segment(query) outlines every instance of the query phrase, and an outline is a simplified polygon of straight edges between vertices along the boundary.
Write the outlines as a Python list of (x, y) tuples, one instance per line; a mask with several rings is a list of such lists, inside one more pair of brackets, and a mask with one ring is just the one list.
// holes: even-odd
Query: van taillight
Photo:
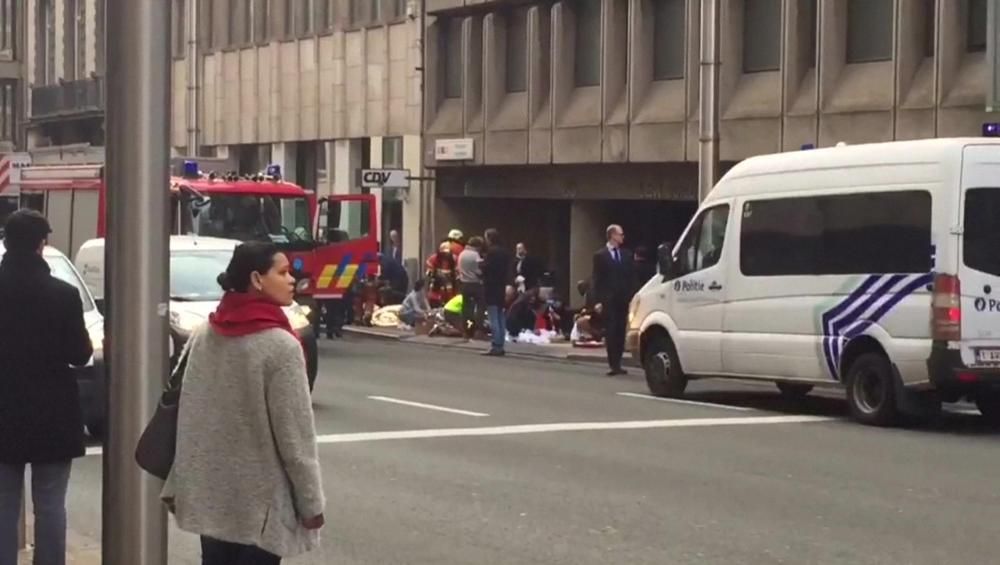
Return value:
[(961, 302), (961, 287), (959, 278), (955, 276), (938, 274), (935, 278), (932, 302), (933, 314), (933, 339), (939, 341), (961, 341), (961, 323), (962, 319)]

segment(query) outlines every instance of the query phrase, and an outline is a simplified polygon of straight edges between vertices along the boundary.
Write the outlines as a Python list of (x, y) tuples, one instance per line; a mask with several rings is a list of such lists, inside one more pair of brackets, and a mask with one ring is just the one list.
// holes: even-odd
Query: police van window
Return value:
[(975, 188), (967, 191), (966, 195), (963, 246), (964, 264), (970, 268), (989, 274), (1000, 276), (1000, 188)]
[(703, 211), (692, 226), (677, 252), (678, 274), (681, 276), (711, 267), (717, 264), (721, 256), (730, 209), (728, 205), (721, 205)]
[(743, 274), (749, 276), (839, 275), (848, 274), (924, 273), (932, 271), (931, 232), (931, 195), (923, 191), (897, 191), (750, 201), (744, 203), (742, 213), (740, 266)]

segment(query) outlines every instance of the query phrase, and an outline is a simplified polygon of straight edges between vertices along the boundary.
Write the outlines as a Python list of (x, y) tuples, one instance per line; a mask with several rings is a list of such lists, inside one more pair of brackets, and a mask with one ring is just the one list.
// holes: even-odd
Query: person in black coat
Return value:
[(499, 232), (495, 229), (489, 229), (485, 231), (486, 253), (482, 266), (485, 302), (491, 327), (492, 340), (490, 350), (485, 354), (492, 356), (503, 356), (505, 352), (505, 345), (507, 332), (506, 321), (506, 291), (508, 276), (511, 266), (511, 260), (509, 252), (503, 248)]
[(636, 279), (635, 268), (632, 253), (622, 247), (625, 237), (623, 229), (617, 225), (611, 225), (606, 229), (607, 245), (594, 254), (592, 277), (593, 292), (596, 300), (595, 311), (602, 316), (605, 328), (605, 339), (609, 368), (608, 376), (614, 376), (626, 374), (621, 364), (625, 345), (628, 306), (636, 287)]
[(53, 277), (42, 254), (50, 229), (47, 220), (35, 211), (15, 212), (7, 221), (4, 240), (6, 251), (0, 264), (0, 553), (0, 563), (16, 562), (17, 548), (8, 547), (5, 540), (15, 540), (25, 466), (32, 466), (32, 494), (35, 501), (35, 562), (50, 563), (63, 562), (65, 554), (66, 520), (65, 501), (72, 459), (85, 455), (83, 431), (84, 426), (77, 384), (70, 366), (83, 366), (90, 360), (93, 350), (84, 319), (82, 298), (76, 288)]
[(516, 280), (518, 276), (523, 279), (524, 289), (526, 291), (540, 286), (542, 277), (545, 273), (545, 267), (541, 260), (530, 254), (528, 249), (522, 241), (516, 245), (516, 260), (514, 266), (515, 284), (515, 288), (517, 288)]

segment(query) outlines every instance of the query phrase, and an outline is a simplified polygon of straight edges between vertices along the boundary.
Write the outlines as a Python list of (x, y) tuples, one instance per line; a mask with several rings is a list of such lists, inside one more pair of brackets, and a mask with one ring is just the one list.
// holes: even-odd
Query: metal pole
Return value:
[(22, 488), (22, 494), (20, 504), (20, 517), (18, 525), (17, 542), (17, 546), (19, 550), (23, 550), (27, 548), (26, 505), (26, 499), (27, 487)]
[(138, 437), (153, 413), (167, 370), (168, 228), (168, 191), (170, 63), (170, 3), (162, 0), (108, 0), (108, 86), (106, 122), (108, 135), (107, 164), (109, 238), (106, 249), (108, 312), (108, 434), (104, 454), (103, 528), (102, 561), (105, 565), (166, 565), (167, 549), (166, 515), (159, 498), (161, 482), (142, 472), (133, 460)]
[(699, 121), (700, 134), (699, 139), (699, 177), (698, 181), (699, 203), (706, 197), (719, 177), (719, 91), (721, 12), (720, 0), (701, 0), (700, 72)]
[(186, 58), (187, 80), (187, 151), (189, 156), (198, 157), (198, 93), (199, 89), (198, 30), (199, 13), (198, 8), (199, 2), (195, 0), (185, 0), (185, 8), (187, 15), (187, 24), (185, 32), (187, 37), (187, 53)]
[(998, 20), (1000, 16), (1000, 0), (987, 0), (987, 59), (989, 79), (987, 85), (987, 92), (985, 106), (986, 112), (1000, 112), (1000, 64), (998, 46), (998, 33), (1000, 33), (1000, 26)]

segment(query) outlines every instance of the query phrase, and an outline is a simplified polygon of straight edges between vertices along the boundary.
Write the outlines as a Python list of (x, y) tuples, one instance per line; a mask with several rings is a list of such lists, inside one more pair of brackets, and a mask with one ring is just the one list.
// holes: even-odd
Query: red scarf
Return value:
[(223, 297), (216, 311), (209, 316), (209, 322), (214, 331), (220, 335), (231, 337), (241, 337), (274, 328), (279, 328), (288, 332), (299, 340), (298, 336), (291, 326), (287, 316), (281, 307), (265, 298), (247, 293), (226, 292)]

